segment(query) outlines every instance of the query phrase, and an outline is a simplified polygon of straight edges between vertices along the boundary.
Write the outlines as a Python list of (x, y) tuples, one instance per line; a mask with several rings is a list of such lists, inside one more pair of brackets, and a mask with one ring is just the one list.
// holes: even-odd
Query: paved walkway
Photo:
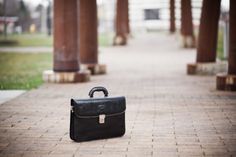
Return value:
[(53, 48), (51, 47), (0, 47), (0, 53), (2, 52), (13, 53), (11, 52), (23, 53), (27, 53), (25, 52), (30, 53), (45, 53), (52, 52), (53, 50)]
[[(186, 76), (186, 63), (194, 61), (195, 55), (195, 50), (184, 50), (180, 48), (174, 36), (169, 36), (165, 34), (152, 34), (144, 36), (140, 35), (131, 41), (127, 47), (118, 47), (104, 48), (100, 49), (100, 60), (108, 65), (108, 74), (106, 75), (93, 77), (91, 82), (80, 84), (45, 84), (38, 89), (30, 91), (15, 99), (0, 106), (0, 156), (30, 156), (34, 157), (41, 156), (56, 156), (71, 157), (76, 156), (99, 157), (103, 156), (112, 157), (148, 157), (155, 156), (166, 157), (177, 156), (181, 157), (198, 156), (236, 156), (236, 94), (228, 92), (220, 92), (215, 90), (215, 77), (191, 76)], [(69, 121), (70, 97), (82, 98), (86, 98), (89, 90), (93, 87), (99, 85), (107, 87), (111, 96), (122, 95), (126, 96), (127, 100), (127, 109), (126, 116), (127, 130), (125, 136), (118, 138), (80, 143), (75, 143), (69, 139)]]
[(27, 91), (24, 90), (0, 90), (0, 104), (4, 103), (5, 102), (15, 98), (19, 96), (25, 92)]

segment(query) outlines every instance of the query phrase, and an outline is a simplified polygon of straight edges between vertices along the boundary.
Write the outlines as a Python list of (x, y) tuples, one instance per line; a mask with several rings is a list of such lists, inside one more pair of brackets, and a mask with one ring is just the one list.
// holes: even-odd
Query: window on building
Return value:
[(159, 20), (160, 18), (160, 12), (159, 14), (160, 10), (161, 9), (144, 9), (145, 19), (146, 20)]

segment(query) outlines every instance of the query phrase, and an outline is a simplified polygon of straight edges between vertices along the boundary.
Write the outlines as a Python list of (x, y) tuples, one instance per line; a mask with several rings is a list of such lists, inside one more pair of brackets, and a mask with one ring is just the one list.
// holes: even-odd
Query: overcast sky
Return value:
[[(39, 5), (37, 4), (42, 3), (46, 5), (48, 0), (24, 0), (25, 2), (30, 3), (34, 5)], [(222, 5), (224, 8), (228, 8), (229, 4), (229, 0), (222, 0)], [(102, 0), (98, 0), (98, 3), (104, 1)]]
[(33, 5), (39, 5), (37, 4), (42, 3), (47, 4), (47, 0), (24, 0), (24, 1)]

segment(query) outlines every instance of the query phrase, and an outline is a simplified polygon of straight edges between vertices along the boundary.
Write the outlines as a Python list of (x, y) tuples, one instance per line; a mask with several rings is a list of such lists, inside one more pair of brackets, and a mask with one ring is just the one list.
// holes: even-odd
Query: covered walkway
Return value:
[[(139, 157), (159, 156), (163, 157), (180, 156), (236, 156), (236, 93), (215, 91), (215, 76), (192, 76), (186, 75), (186, 64), (190, 62), (194, 62), (196, 54), (194, 49), (184, 49), (180, 48), (175, 36), (164, 33), (154, 33), (135, 36), (126, 47), (111, 47), (99, 49), (101, 62), (107, 64), (107, 75), (100, 75), (92, 77), (92, 81), (87, 83), (65, 84), (45, 84), (38, 89), (30, 91), (15, 99), (0, 105), (0, 156), (30, 156), (34, 157), (39, 156), (53, 156), (57, 157), (62, 156), (84, 156), (91, 157), (95, 156), (124, 157)], [(93, 87), (98, 85), (105, 86), (110, 92), (110, 96), (125, 95), (127, 100), (126, 125), (126, 134), (120, 138), (79, 143), (72, 142), (69, 137), (69, 126), (70, 98), (87, 98), (89, 90)]]

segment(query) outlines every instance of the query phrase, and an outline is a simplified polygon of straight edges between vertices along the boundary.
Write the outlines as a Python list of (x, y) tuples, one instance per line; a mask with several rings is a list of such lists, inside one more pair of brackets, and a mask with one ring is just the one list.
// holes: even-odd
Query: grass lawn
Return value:
[[(15, 41), (18, 43), (14, 45), (11, 46), (28, 47), (26, 46), (31, 47), (38, 46), (52, 46), (53, 42), (53, 40), (52, 36), (48, 36), (45, 34), (19, 34), (21, 35), (17, 34), (7, 35), (7, 40), (11, 41)], [(0, 41), (4, 41), (4, 38), (2, 34), (0, 37)], [(1, 47), (6, 46), (10, 46), (8, 45), (2, 44), (0, 45)]]
[[(12, 53), (8, 53), (0, 52), (0, 89), (29, 89), (36, 88), (43, 83), (42, 78), (42, 74), (43, 70), (50, 69), (52, 68), (52, 54), (48, 53)], [(52, 46), (53, 42), (52, 38), (46, 35), (40, 34), (22, 34), (20, 35), (9, 35), (7, 40), (17, 41), (17, 44), (13, 46), (25, 47), (30, 46)], [(100, 34), (99, 37), (99, 46), (108, 46), (112, 38), (111, 34)], [(4, 40), (4, 36), (0, 36), (0, 41)], [(6, 45), (0, 45), (1, 46), (8, 46)]]
[(106, 47), (107, 46), (111, 46), (113, 41), (113, 37), (114, 37), (113, 33), (100, 33), (98, 37), (99, 46)]
[(29, 89), (36, 88), (40, 85), (42, 84), (42, 74), (43, 70), (50, 69), (51, 69), (52, 65), (52, 54), (48, 53), (38, 53), (34, 54), (30, 53), (0, 53), (0, 89)]
[(219, 29), (218, 33), (218, 37), (217, 50), (217, 57), (221, 60), (225, 60), (224, 56), (223, 43), (223, 33), (222, 29)]
[[(28, 47), (41, 46), (45, 47), (54, 45), (53, 44), (53, 37), (45, 34), (11, 34), (13, 35), (8, 35), (7, 38), (8, 41), (14, 41), (16, 42), (10, 45), (4, 42), (5, 40), (3, 35), (0, 35), (0, 47), (7, 47), (11, 46), (20, 47)], [(111, 34), (107, 33), (100, 33), (98, 37), (99, 45), (102, 46), (109, 46), (111, 41), (112, 41), (112, 37)]]

